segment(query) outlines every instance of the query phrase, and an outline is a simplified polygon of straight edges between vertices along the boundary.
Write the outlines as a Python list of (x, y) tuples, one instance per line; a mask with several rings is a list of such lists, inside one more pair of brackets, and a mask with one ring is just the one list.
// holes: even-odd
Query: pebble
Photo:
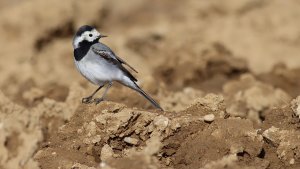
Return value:
[(134, 145), (137, 145), (139, 140), (135, 138), (127, 137), (125, 137), (124, 140), (126, 143)]
[(153, 123), (155, 127), (162, 131), (163, 130), (165, 130), (168, 125), (170, 120), (166, 117), (161, 115), (159, 116), (154, 118)]
[(292, 165), (295, 164), (295, 160), (296, 159), (292, 158), (289, 163)]
[(206, 122), (210, 122), (214, 121), (215, 117), (215, 115), (213, 114), (209, 114), (204, 116), (204, 121)]

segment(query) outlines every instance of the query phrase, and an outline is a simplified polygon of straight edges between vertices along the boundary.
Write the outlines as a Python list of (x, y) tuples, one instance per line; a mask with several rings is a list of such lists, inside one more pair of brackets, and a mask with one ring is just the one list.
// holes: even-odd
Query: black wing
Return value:
[(124, 68), (122, 64), (124, 63), (125, 64), (128, 66), (136, 72), (137, 71), (130, 66), (123, 60), (115, 55), (111, 52), (106, 50), (100, 50), (93, 47), (92, 46), (92, 51), (107, 61), (115, 65), (125, 73), (125, 75), (126, 75), (132, 80), (136, 82), (137, 82), (137, 79), (125, 68)]
[(116, 55), (114, 55), (119, 62), (126, 65), (135, 72), (138, 73), (138, 71), (131, 66), (125, 61), (121, 58)]

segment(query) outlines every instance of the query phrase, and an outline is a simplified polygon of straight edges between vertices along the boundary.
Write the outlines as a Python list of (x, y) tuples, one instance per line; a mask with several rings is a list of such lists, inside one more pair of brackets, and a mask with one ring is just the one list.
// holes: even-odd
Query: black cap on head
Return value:
[(76, 34), (76, 36), (82, 36), (80, 35), (86, 31), (90, 31), (94, 29), (94, 27), (93, 26), (85, 25), (83, 26), (81, 26), (78, 30)]

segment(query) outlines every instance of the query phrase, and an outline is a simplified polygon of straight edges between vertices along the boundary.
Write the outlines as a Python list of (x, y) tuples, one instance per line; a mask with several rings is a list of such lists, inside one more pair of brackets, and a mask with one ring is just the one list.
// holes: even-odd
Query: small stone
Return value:
[(101, 162), (99, 165), (101, 169), (102, 168), (106, 167), (106, 163), (105, 162)]
[(139, 140), (135, 138), (127, 137), (124, 138), (124, 142), (125, 142), (132, 145), (137, 145)]
[(264, 138), (268, 140), (268, 143), (269, 141), (272, 145), (277, 147), (277, 145), (278, 147), (281, 141), (280, 138), (280, 129), (273, 126), (272, 127), (264, 131), (262, 135)]
[(292, 165), (295, 164), (295, 159), (293, 158), (288, 162)]
[(213, 122), (215, 118), (215, 115), (213, 114), (209, 114), (204, 116), (204, 121), (207, 122)]
[(169, 123), (169, 119), (166, 117), (161, 115), (159, 116), (154, 118), (153, 123), (156, 128), (162, 131), (165, 130)]

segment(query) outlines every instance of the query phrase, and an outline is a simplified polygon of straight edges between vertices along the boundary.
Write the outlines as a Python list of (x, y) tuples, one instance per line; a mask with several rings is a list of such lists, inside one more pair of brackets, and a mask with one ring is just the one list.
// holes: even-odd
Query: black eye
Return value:
[(94, 35), (90, 34), (89, 33), (89, 37), (92, 37)]

